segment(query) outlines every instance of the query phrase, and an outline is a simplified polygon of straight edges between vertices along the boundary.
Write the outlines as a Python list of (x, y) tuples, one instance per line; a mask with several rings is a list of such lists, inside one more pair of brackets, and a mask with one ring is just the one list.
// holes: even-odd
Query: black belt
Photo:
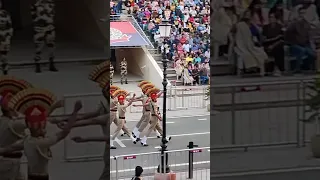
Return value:
[(111, 110), (111, 112), (117, 112), (117, 110)]
[(152, 114), (151, 116), (156, 116), (156, 114)]
[(150, 110), (145, 110), (146, 112), (150, 112)]
[(19, 159), (21, 158), (23, 154), (20, 152), (16, 152), (12, 153), (6, 153), (2, 154), (2, 157), (6, 158), (10, 158)]
[(49, 180), (49, 176), (47, 175), (28, 175), (28, 180)]
[(125, 119), (125, 117), (119, 117), (119, 119)]

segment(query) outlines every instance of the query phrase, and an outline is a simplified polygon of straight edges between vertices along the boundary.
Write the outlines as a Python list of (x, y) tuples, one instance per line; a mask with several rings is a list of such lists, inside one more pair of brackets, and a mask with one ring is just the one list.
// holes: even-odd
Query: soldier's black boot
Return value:
[(125, 84), (128, 84), (127, 78), (125, 81)]
[(57, 72), (58, 71), (54, 64), (54, 60), (55, 59), (51, 58), (49, 60), (49, 70), (53, 72)]
[(121, 79), (121, 85), (123, 85), (123, 81)]
[(35, 72), (37, 73), (41, 73), (42, 71), (41, 72), (41, 67), (39, 63), (36, 63), (35, 66)]

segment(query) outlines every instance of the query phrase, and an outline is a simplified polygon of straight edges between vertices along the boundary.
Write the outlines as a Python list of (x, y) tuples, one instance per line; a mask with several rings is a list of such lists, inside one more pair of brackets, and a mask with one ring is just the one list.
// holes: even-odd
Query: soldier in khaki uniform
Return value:
[(29, 133), (24, 137), (23, 141), (19, 141), (16, 143), (6, 148), (6, 152), (15, 151), (24, 149), (25, 154), (28, 161), (28, 180), (49, 180), (48, 163), (52, 156), (51, 154), (50, 147), (62, 140), (68, 135), (72, 126), (76, 119), (77, 114), (82, 107), (82, 103), (78, 101), (75, 103), (74, 110), (71, 117), (69, 118), (67, 127), (63, 131), (59, 132), (54, 136), (46, 137), (46, 128), (47, 118), (50, 112), (53, 105), (55, 104), (56, 100), (55, 96), (50, 92), (42, 89), (30, 88), (20, 92), (10, 100), (9, 104), (9, 108), (15, 111), (25, 115), (25, 119), (26, 125), (29, 129)]
[(113, 83), (113, 79), (114, 73), (115, 71), (113, 66), (111, 62), (110, 65), (110, 85), (114, 84)]
[[(26, 81), (17, 79), (13, 77), (4, 76), (0, 78), (0, 86), (1, 102), (2, 116), (0, 122), (0, 148), (4, 148), (16, 142), (24, 137), (24, 131), (26, 128), (24, 121), (18, 120), (14, 120), (17, 114), (8, 107), (8, 103), (15, 94), (22, 90), (33, 86)], [(0, 179), (11, 180), (24, 180), (23, 176), (20, 172), (20, 161), (22, 154), (20, 151), (15, 151), (13, 152), (8, 152), (0, 155)]]
[(125, 125), (126, 113), (126, 109), (132, 104), (134, 100), (136, 95), (134, 94), (127, 104), (125, 104), (126, 97), (127, 97), (129, 93), (127, 91), (123, 90), (118, 90), (113, 93), (113, 96), (117, 98), (119, 103), (118, 102), (117, 107), (114, 108), (109, 110), (115, 110), (116, 108), (119, 114), (118, 124), (116, 129), (114, 133), (111, 138), (110, 144), (110, 148), (112, 149), (116, 149), (116, 148), (113, 144), (115, 139), (118, 135), (119, 134), (121, 129), (123, 129), (126, 134), (130, 137), (134, 144), (136, 143), (136, 140), (132, 135), (128, 129)]
[[(140, 135), (150, 122), (151, 116), (151, 112), (149, 104), (150, 99), (146, 94), (146, 93), (149, 89), (154, 88), (154, 85), (152, 84), (145, 84), (141, 86), (141, 88), (143, 93), (139, 100), (142, 102), (142, 105), (132, 105), (136, 107), (142, 106), (143, 107), (142, 116), (140, 120), (137, 124), (133, 131), (134, 137), (138, 139), (137, 140), (138, 142), (140, 139)], [(158, 130), (161, 130), (159, 126), (156, 126), (154, 130), (156, 133), (158, 138), (160, 138), (160, 134)]]
[(126, 85), (127, 84), (128, 84), (127, 78), (128, 70), (127, 72), (128, 66), (127, 62), (125, 58), (123, 58), (123, 59), (120, 63), (120, 71), (121, 79), (121, 83), (122, 85), (124, 80)]

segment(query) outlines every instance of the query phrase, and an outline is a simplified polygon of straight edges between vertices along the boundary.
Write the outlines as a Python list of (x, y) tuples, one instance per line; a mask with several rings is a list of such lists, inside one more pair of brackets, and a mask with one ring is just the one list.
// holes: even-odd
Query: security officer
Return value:
[(55, 49), (55, 38), (56, 38), (54, 21), (55, 13), (55, 3), (51, 0), (37, 0), (36, 3), (31, 6), (31, 12), (32, 18), (34, 25), (34, 41), (36, 49), (35, 51), (35, 55), (34, 59), (36, 67), (36, 72), (39, 73), (41, 72), (40, 62), (41, 60), (41, 55), (43, 51), (45, 45), (48, 47), (49, 51), (49, 70), (52, 71), (56, 72), (57, 70), (54, 64), (55, 54), (54, 55)]
[(11, 40), (12, 35), (13, 37), (13, 31), (11, 18), (9, 14), (6, 10), (2, 9), (2, 3), (0, 0), (0, 57), (2, 65), (2, 70), (4, 75), (8, 74), (8, 61), (7, 56), (10, 50)]
[(127, 62), (125, 58), (123, 58), (123, 59), (120, 63), (120, 71), (121, 79), (121, 83), (122, 85), (124, 80), (126, 85), (127, 83), (128, 85), (127, 76), (128, 72), (127, 71), (127, 66), (128, 66)]
[(114, 68), (111, 62), (110, 65), (110, 85), (114, 84), (113, 83), (113, 82), (114, 71), (115, 73)]

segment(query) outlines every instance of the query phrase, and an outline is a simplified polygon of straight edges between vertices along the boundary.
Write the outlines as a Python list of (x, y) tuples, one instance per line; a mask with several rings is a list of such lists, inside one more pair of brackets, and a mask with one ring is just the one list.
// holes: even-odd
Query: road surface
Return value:
[[(121, 174), (121, 177), (131, 176), (134, 171), (133, 167), (137, 165), (143, 166), (145, 170), (145, 174), (154, 173), (156, 168), (160, 162), (160, 158), (158, 150), (160, 147), (160, 140), (153, 133), (152, 136), (148, 141), (149, 147), (142, 147), (138, 142), (135, 146), (128, 137), (119, 137), (115, 144), (118, 148), (115, 150), (111, 150), (110, 155), (113, 156), (118, 156), (118, 170)], [(167, 123), (167, 134), (173, 138), (168, 144), (168, 150), (187, 149), (188, 141), (192, 141), (200, 147), (209, 147), (210, 143), (209, 139), (210, 134), (209, 129), (209, 116), (190, 117), (182, 118), (168, 118)], [(90, 156), (100, 156), (104, 148), (104, 145), (100, 143), (76, 144), (69, 140), (67, 141), (68, 147), (68, 155), (71, 159), (73, 157)], [(173, 152), (169, 154), (169, 164), (173, 165), (172, 170), (178, 171), (187, 170), (188, 160), (188, 152)], [(208, 149), (206, 149), (201, 152), (195, 154), (194, 161), (197, 163), (194, 168), (209, 168), (210, 155)], [(70, 136), (76, 136), (80, 135), (85, 136), (95, 136), (101, 134), (101, 131), (99, 127), (85, 127), (87, 128), (75, 129)], [(115, 177), (116, 164), (116, 160), (110, 160), (111, 168), (111, 174)], [(137, 121), (128, 121), (127, 126), (132, 130)], [(151, 153), (151, 152), (155, 154), (150, 154), (138, 155), (142, 153)], [(112, 133), (115, 129), (112, 124), (111, 131)], [(63, 148), (61, 143), (59, 148), (59, 150)], [(130, 155), (125, 157), (122, 155)]]

